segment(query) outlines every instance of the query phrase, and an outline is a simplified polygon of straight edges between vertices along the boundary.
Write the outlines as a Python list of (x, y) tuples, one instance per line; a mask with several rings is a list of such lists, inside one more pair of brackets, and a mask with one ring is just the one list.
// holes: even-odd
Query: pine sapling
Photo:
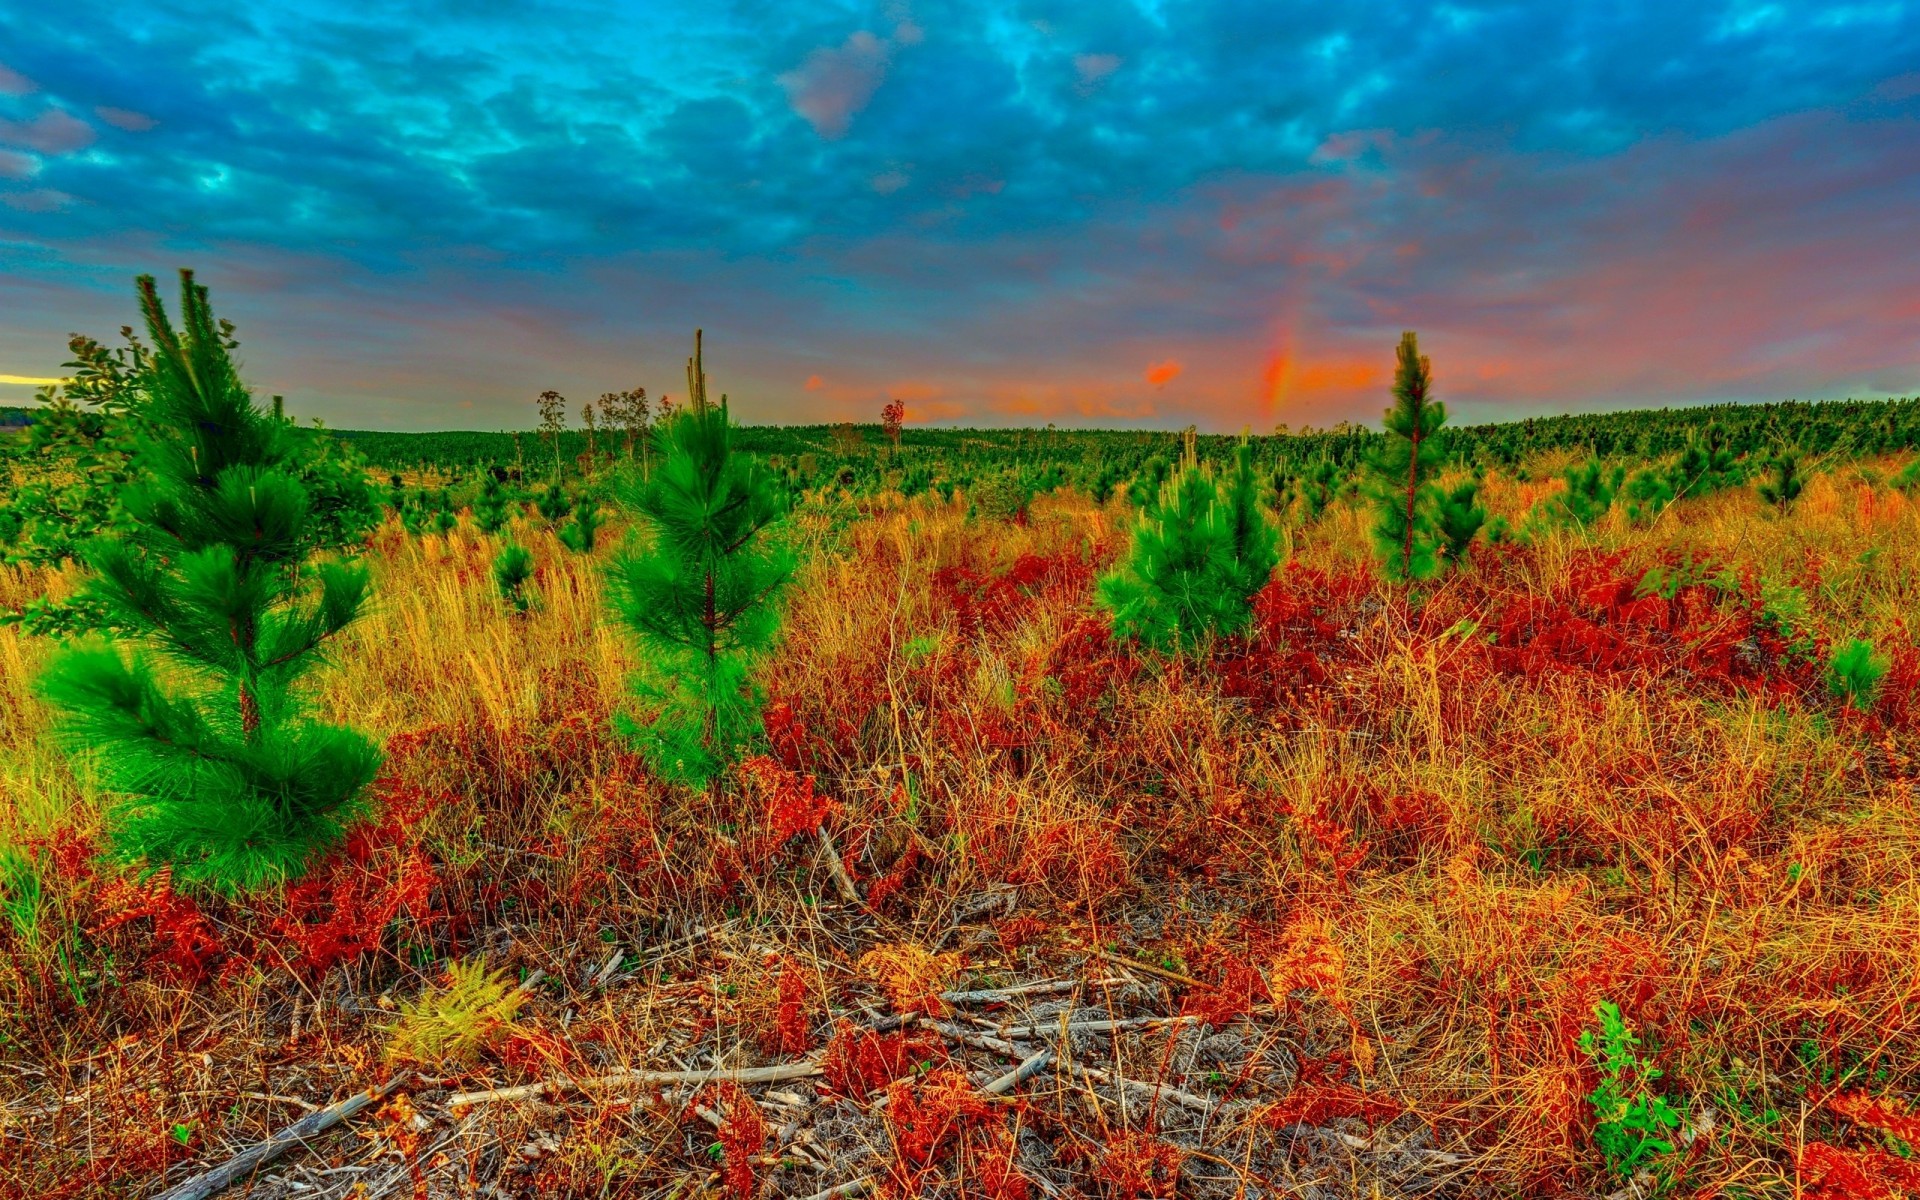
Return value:
[(368, 573), (351, 561), (309, 561), (317, 537), (311, 497), (299, 477), (305, 445), (290, 426), (256, 407), (228, 353), (235, 344), (210, 311), (206, 290), (183, 270), (181, 326), (176, 331), (149, 276), (139, 279), (140, 300), (155, 350), (141, 398), (146, 417), (136, 452), (139, 479), (122, 496), (132, 529), (94, 542), (86, 557), (96, 573), (88, 591), (108, 612), (119, 641), (79, 643), (57, 654), (40, 682), (66, 746), (91, 758), (110, 803), (106, 827), (111, 851), (125, 860), (170, 867), (174, 881), (237, 892), (295, 877), (356, 818), (382, 758), (376, 744), (352, 728), (315, 721), (299, 685), (331, 637), (357, 618), (368, 592)]
[(492, 570), (496, 588), (502, 598), (518, 613), (526, 613), (532, 603), (526, 586), (533, 576), (535, 567), (532, 553), (525, 547), (512, 542), (501, 548), (494, 561)]
[(1880, 683), (1890, 668), (1887, 659), (1876, 652), (1872, 642), (1862, 639), (1854, 639), (1835, 651), (1829, 663), (1828, 684), (1831, 694), (1861, 712), (1871, 708), (1878, 694)]
[(499, 533), (509, 522), (508, 497), (499, 480), (490, 476), (486, 479), (472, 509), (475, 523), (484, 533), (491, 535)]
[(625, 502), (636, 518), (636, 534), (609, 570), (610, 604), (641, 644), (643, 665), (632, 681), (640, 712), (620, 725), (659, 775), (690, 786), (718, 788), (723, 768), (760, 732), (759, 693), (752, 675), (776, 638), (780, 622), (779, 598), (792, 574), (791, 556), (763, 535), (784, 511), (777, 482), (746, 455), (734, 453), (727, 399), (708, 403), (699, 332), (693, 357), (688, 364), (689, 402), (656, 425), (660, 455), (651, 477), (631, 484)]
[(551, 483), (539, 496), (536, 502), (537, 512), (551, 525), (556, 526), (568, 516), (572, 509), (572, 502), (558, 483)]
[(1487, 520), (1487, 510), (1478, 500), (1482, 483), (1476, 478), (1462, 481), (1450, 490), (1440, 493), (1437, 514), (1438, 529), (1442, 538), (1447, 562), (1456, 565), (1464, 562), (1476, 537)]
[(1760, 498), (1766, 503), (1777, 508), (1784, 509), (1790, 506), (1803, 490), (1803, 481), (1798, 471), (1797, 457), (1791, 453), (1782, 453), (1774, 456), (1769, 465), (1769, 476), (1760, 481), (1757, 487)]
[(583, 494), (573, 506), (573, 516), (571, 521), (558, 532), (562, 543), (577, 553), (591, 555), (595, 547), (598, 532), (602, 523), (598, 499)]
[(1443, 459), (1438, 435), (1446, 420), (1444, 406), (1431, 399), (1431, 362), (1419, 353), (1416, 334), (1405, 331), (1397, 348), (1397, 364), (1393, 392), (1396, 404), (1385, 413), (1386, 440), (1372, 461), (1377, 520), (1373, 530), (1378, 556), (1390, 578), (1406, 581), (1430, 578), (1440, 569), (1439, 540), (1435, 527), (1436, 490), (1432, 481)]
[(1238, 634), (1251, 621), (1253, 596), (1266, 584), (1277, 561), (1277, 534), (1261, 508), (1261, 483), (1252, 466), (1250, 445), (1243, 439), (1224, 484), (1198, 462), (1194, 434), (1189, 430), (1181, 469), (1162, 485), (1161, 494), (1134, 527), (1130, 557), (1099, 584), (1100, 601), (1112, 612), (1115, 632), (1168, 652), (1194, 651), (1212, 636)]

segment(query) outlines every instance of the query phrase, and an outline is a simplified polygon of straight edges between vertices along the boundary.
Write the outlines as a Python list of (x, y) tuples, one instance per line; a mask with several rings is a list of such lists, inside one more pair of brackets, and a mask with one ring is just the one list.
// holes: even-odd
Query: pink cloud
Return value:
[(15, 95), (25, 95), (38, 89), (34, 82), (3, 64), (0, 64), (0, 94)]
[(72, 202), (73, 196), (52, 189), (38, 188), (23, 192), (0, 194), (0, 202), (17, 210), (31, 212), (46, 212), (58, 210)]
[(1081, 54), (1074, 57), (1074, 65), (1079, 78), (1079, 86), (1083, 92), (1088, 91), (1119, 68), (1123, 61), (1119, 56), (1111, 54)]
[(855, 32), (839, 47), (814, 49), (799, 68), (778, 77), (795, 111), (810, 123), (820, 137), (831, 140), (844, 136), (853, 115), (863, 109), (886, 76), (891, 54), (891, 44), (864, 30)]
[(31, 121), (21, 122), (0, 120), (0, 143), (21, 146), (51, 155), (70, 153), (91, 144), (97, 135), (91, 126), (61, 109), (49, 109)]
[(99, 106), (94, 109), (95, 114), (110, 125), (132, 132), (143, 132), (154, 128), (158, 123), (155, 118), (136, 111), (108, 106)]
[(23, 180), (37, 173), (39, 163), (34, 157), (0, 149), (0, 178)]

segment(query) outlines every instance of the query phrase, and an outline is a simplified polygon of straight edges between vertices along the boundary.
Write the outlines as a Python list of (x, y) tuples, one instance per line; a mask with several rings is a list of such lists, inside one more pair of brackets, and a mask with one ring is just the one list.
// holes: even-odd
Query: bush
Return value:
[(708, 404), (696, 333), (696, 354), (689, 364), (689, 405), (655, 428), (662, 445), (656, 470), (630, 490), (626, 502), (638, 519), (639, 535), (610, 568), (610, 606), (641, 642), (643, 666), (632, 685), (643, 712), (621, 726), (661, 777), (692, 786), (717, 786), (721, 771), (761, 730), (753, 667), (774, 641), (781, 620), (777, 600), (792, 574), (790, 555), (759, 536), (781, 515), (782, 505), (773, 478), (744, 454), (734, 454), (727, 400)]
[(1856, 638), (1835, 651), (1829, 663), (1828, 684), (1830, 692), (1837, 698), (1863, 712), (1871, 707), (1878, 692), (1880, 683), (1890, 667), (1887, 660), (1876, 652), (1872, 642)]
[(154, 351), (143, 429), (134, 455), (140, 481), (123, 493), (130, 531), (94, 541), (86, 555), (97, 574), (88, 589), (125, 641), (78, 644), (55, 656), (41, 682), (66, 746), (93, 759), (100, 784), (115, 796), (108, 813), (109, 846), (122, 858), (172, 866), (174, 879), (229, 891), (257, 887), (299, 875), (313, 855), (334, 843), (357, 813), (382, 757), (372, 742), (352, 729), (311, 721), (296, 687), (301, 676), (320, 660), (324, 641), (356, 619), (368, 591), (368, 574), (355, 563), (307, 561), (316, 536), (313, 495), (301, 480), (299, 455), (309, 444), (282, 420), (256, 408), (228, 356), (233, 343), (212, 316), (205, 290), (182, 271), (182, 330), (176, 334), (148, 276), (138, 286)]
[(1182, 467), (1135, 526), (1129, 559), (1099, 583), (1100, 601), (1112, 612), (1115, 632), (1164, 650), (1181, 651), (1195, 648), (1210, 636), (1239, 633), (1250, 622), (1252, 597), (1267, 583), (1278, 560), (1276, 532), (1261, 508), (1261, 483), (1252, 466), (1250, 445), (1243, 439), (1223, 488), (1211, 469), (1198, 463), (1191, 431)]

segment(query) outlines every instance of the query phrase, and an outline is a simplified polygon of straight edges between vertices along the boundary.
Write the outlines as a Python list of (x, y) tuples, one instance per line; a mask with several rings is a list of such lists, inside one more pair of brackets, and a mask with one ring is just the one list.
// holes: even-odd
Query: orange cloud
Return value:
[(819, 391), (825, 386), (825, 382), (819, 374), (810, 374), (803, 385), (806, 391)]
[(1156, 387), (1162, 386), (1178, 376), (1184, 369), (1184, 365), (1179, 359), (1169, 358), (1162, 361), (1149, 364), (1145, 371), (1146, 382)]

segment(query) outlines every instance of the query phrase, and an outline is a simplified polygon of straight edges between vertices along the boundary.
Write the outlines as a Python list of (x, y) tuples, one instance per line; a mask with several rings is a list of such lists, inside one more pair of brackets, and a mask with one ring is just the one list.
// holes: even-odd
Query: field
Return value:
[[(1280, 560), (1242, 632), (1169, 654), (1116, 635), (1098, 581), (1126, 557), (1138, 511), (1127, 484), (1172, 438), (1128, 434), (1087, 455), (1041, 431), (943, 440), (909, 429), (897, 459), (874, 430), (744, 433), (789, 481), (795, 503), (770, 533), (799, 566), (762, 679), (764, 736), (710, 788), (667, 784), (616, 730), (638, 653), (602, 593), (629, 518), (618, 511), (587, 554), (518, 497), (495, 534), (476, 524), (476, 479), (513, 452), (358, 439), (394, 504), (359, 541), (374, 600), (312, 677), (317, 707), (385, 748), (368, 816), (297, 881), (227, 895), (101, 859), (104, 798), (87, 770), (56, 748), (36, 686), (62, 629), (0, 626), (0, 1193), (69, 1198), (154, 1194), (371, 1087), (374, 1101), (233, 1187), (248, 1196), (1209, 1197), (1479, 1195), (1893, 1196), (1920, 1190), (1920, 775), (1920, 517), (1906, 406), (1807, 428), (1804, 491), (1769, 503), (1750, 470), (1634, 518), (1622, 503), (1568, 512), (1599, 427), (1606, 459), (1671, 456), (1702, 419), (1658, 414), (1581, 424), (1578, 437), (1486, 426), (1456, 447), (1442, 486), (1477, 470), (1495, 538), (1424, 583), (1382, 574), (1368, 499), (1346, 481), (1378, 433), (1260, 439), (1264, 463), (1340, 465), (1314, 501), (1278, 480)], [(25, 555), (0, 572), (0, 611), (57, 603), (80, 586), (80, 567)], [(509, 539), (533, 552), (524, 612), (498, 595), (493, 566)], [(1879, 673), (1851, 691), (1835, 664), (1864, 640)]]

